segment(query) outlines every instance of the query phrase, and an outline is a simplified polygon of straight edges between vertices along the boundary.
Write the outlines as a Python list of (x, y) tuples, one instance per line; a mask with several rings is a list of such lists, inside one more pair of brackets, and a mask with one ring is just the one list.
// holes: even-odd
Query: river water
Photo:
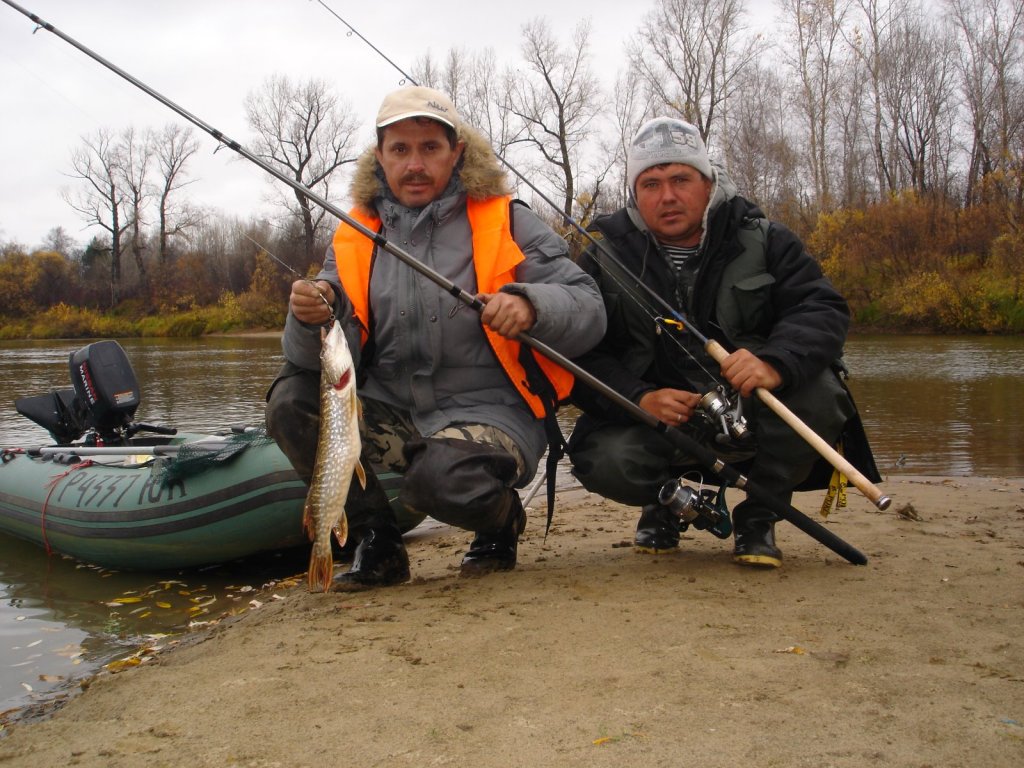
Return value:
[[(7, 714), (34, 704), (44, 706), (108, 663), (120, 664), (143, 646), (161, 648), (192, 623), (256, 608), (306, 567), (302, 555), (262, 557), (258, 562), (179, 573), (116, 573), (47, 554), (37, 547), (0, 535), (0, 728)], [(1024, 337), (857, 336), (849, 341), (845, 358), (851, 373), (850, 382), (883, 475), (1024, 476)], [(122, 341), (140, 383), (143, 399), (135, 417), (142, 422), (166, 424), (187, 431), (210, 431), (234, 425), (261, 425), (265, 390), (282, 362), (278, 338), (229, 338)], [(68, 358), (82, 343), (47, 340), (43, 342), (0, 342), (0, 447), (42, 445), (48, 441), (47, 433), (15, 412), (14, 398), (69, 387)], [(572, 412), (565, 412), (564, 431), (571, 429)], [(564, 471), (559, 484), (570, 481)]]

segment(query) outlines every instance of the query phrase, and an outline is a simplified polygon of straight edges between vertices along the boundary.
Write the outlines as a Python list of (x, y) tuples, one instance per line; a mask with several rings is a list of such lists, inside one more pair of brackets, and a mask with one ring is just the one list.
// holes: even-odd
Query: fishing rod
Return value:
[[(866, 556), (834, 533), (741, 474), (689, 435), (664, 423), (546, 344), (525, 333), (519, 333), (515, 339), (564, 368), (596, 391), (626, 410), (631, 416), (659, 432), (671, 442), (694, 457), (724, 480), (755, 498), (778, 515), (853, 564), (867, 564)], [(272, 176), (306, 197), (373, 242), (376, 247), (389, 253), (473, 310), (482, 312), (484, 303), (445, 277), (355, 219), (294, 179), (290, 178), (246, 149), (240, 144), (82, 44), (11, 0), (0, 0), (45, 29), (137, 87)]]
[[(543, 201), (558, 213), (564, 220), (593, 245), (603, 258), (607, 258), (615, 267), (628, 275), (679, 325), (692, 334), (711, 358), (720, 365), (730, 353), (718, 342), (706, 336), (687, 317), (634, 275), (607, 246), (592, 235), (506, 160), (502, 155), (496, 154), (501, 163)], [(885, 510), (891, 505), (891, 498), (887, 496), (830, 444), (822, 438), (767, 389), (758, 386), (755, 391), (759, 399), (788, 425), (834, 468), (846, 476), (853, 485), (880, 510)], [(418, 85), (417, 81), (369, 41), (322, 0), (316, 0), (323, 7), (386, 61), (409, 83)], [(673, 325), (644, 309), (672, 338)], [(683, 345), (678, 346), (707, 372), (703, 365)], [(627, 289), (632, 298), (643, 306), (638, 297)]]

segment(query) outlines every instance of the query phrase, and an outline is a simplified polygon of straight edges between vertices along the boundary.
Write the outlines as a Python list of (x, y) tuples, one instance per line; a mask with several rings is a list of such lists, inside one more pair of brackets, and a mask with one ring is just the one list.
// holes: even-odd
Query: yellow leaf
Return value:
[(137, 657), (131, 657), (126, 659), (116, 660), (105, 665), (106, 669), (113, 673), (115, 673), (131, 667), (137, 666), (141, 663), (141, 659)]
[(126, 597), (115, 598), (113, 601), (114, 603), (123, 604), (128, 604), (141, 602), (143, 598), (136, 596)]
[(168, 609), (172, 607), (171, 603), (157, 601), (159, 602), (156, 602), (156, 606), (163, 609)]

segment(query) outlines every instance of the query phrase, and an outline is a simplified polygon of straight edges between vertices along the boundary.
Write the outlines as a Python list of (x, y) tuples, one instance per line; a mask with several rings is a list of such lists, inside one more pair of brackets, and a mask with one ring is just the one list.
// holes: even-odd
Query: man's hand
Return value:
[(321, 325), (327, 322), (333, 312), (332, 308), (334, 303), (335, 295), (330, 283), (323, 281), (296, 280), (292, 285), (289, 301), (289, 307), (293, 315), (302, 322), (313, 325)]
[(485, 305), (480, 315), (481, 322), (503, 337), (514, 338), (520, 333), (529, 331), (536, 322), (536, 312), (529, 300), (522, 296), (503, 292), (490, 294), (486, 293), (479, 294), (475, 297)]
[(726, 357), (721, 364), (721, 373), (726, 379), (742, 396), (747, 397), (753, 393), (754, 389), (759, 387), (771, 391), (782, 384), (782, 378), (776, 369), (746, 349), (739, 349)]
[(662, 422), (671, 426), (677, 426), (689, 421), (700, 401), (700, 395), (682, 390), (664, 388), (645, 393), (638, 402), (639, 407)]

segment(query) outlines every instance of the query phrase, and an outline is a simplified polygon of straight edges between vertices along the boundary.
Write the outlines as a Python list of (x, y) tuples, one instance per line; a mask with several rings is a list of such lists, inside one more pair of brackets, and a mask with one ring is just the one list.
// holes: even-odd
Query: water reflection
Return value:
[(279, 553), (246, 563), (175, 573), (150, 574), (122, 573), (85, 565), (57, 555), (48, 557), (36, 546), (0, 535), (0, 712), (47, 699), (57, 692), (73, 689), (76, 682), (88, 677), (109, 661), (129, 655), (142, 645), (160, 646), (168, 635), (179, 634), (191, 624), (210, 622), (251, 608), (251, 601), (273, 599), (270, 591), (283, 580), (295, 580), (304, 570), (308, 550)]
[(882, 473), (945, 475), (1024, 475), (1024, 417), (1018, 404), (1024, 399), (1024, 340), (1020, 337), (867, 337), (855, 337), (847, 344), (846, 361), (852, 373), (849, 383), (858, 403)]

